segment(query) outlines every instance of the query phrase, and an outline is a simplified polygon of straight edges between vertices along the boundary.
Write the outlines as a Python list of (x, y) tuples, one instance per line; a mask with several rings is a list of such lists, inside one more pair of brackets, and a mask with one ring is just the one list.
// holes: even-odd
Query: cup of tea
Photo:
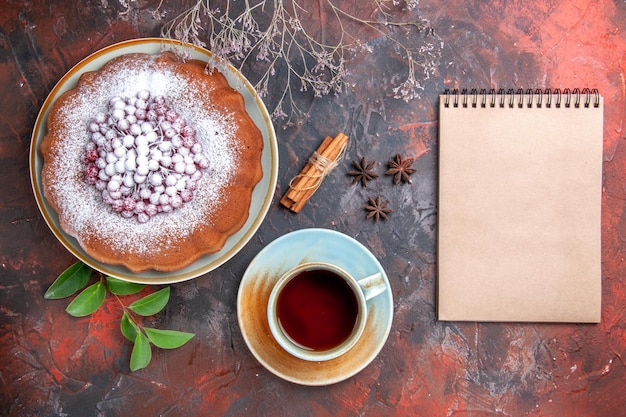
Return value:
[(279, 345), (293, 356), (310, 361), (323, 361), (337, 358), (352, 348), (357, 342), (365, 329), (367, 318), (367, 301), (387, 290), (386, 282), (381, 272), (365, 277), (354, 277), (339, 267), (331, 264), (319, 262), (302, 263), (288, 271), (278, 279), (270, 294), (267, 312), (270, 331)]

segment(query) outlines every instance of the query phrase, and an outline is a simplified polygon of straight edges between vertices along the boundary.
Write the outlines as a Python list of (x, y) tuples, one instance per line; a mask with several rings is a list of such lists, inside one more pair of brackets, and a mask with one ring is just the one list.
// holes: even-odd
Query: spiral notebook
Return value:
[(596, 90), (572, 90), (510, 91), (448, 91), (440, 96), (439, 140), (438, 265), (438, 319), (449, 321), (599, 322), (601, 306), (601, 203), (603, 124), (603, 99)]

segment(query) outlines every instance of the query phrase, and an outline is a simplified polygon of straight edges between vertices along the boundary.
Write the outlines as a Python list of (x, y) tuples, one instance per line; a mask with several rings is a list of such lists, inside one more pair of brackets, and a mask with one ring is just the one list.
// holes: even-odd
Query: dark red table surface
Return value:
[[(119, 1), (7, 1), (0, 12), (0, 415), (17, 416), (177, 416), (184, 415), (359, 416), (626, 416), (626, 266), (624, 250), (626, 235), (626, 156), (624, 124), (626, 113), (626, 2), (619, 0), (543, 2), (421, 1), (419, 13), (431, 23), (442, 55), (435, 75), (426, 81), (422, 99), (407, 102), (393, 98), (391, 81), (406, 76), (405, 68), (383, 38), (369, 34), (368, 42), (379, 46), (373, 54), (356, 56), (351, 67), (351, 81), (343, 94), (315, 99), (300, 98), (311, 116), (301, 124), (284, 129), (276, 122), (280, 159), (278, 184), (269, 214), (250, 243), (224, 266), (194, 280), (172, 285), (172, 297), (164, 312), (146, 320), (156, 326), (196, 332), (196, 337), (177, 350), (156, 350), (149, 367), (132, 373), (129, 369), (130, 345), (119, 332), (120, 305), (108, 301), (94, 316), (78, 319), (65, 314), (66, 300), (44, 301), (43, 292), (74, 259), (50, 232), (37, 207), (30, 185), (28, 156), (33, 125), (44, 99), (63, 74), (89, 53), (122, 40), (158, 35), (164, 22), (153, 17), (157, 1), (130, 1), (128, 11)], [(605, 98), (604, 169), (602, 204), (602, 320), (598, 325), (440, 322), (436, 319), (437, 96), (445, 87), (502, 87), (507, 88), (596, 87)], [(390, 335), (380, 354), (360, 374), (326, 387), (307, 387), (289, 383), (271, 374), (254, 358), (243, 340), (235, 315), (238, 285), (249, 262), (269, 242), (291, 231), (312, 227), (335, 229), (359, 240), (378, 258), (389, 276), (394, 296), (394, 317)], [(294, 215), (277, 203), (289, 182), (324, 137), (340, 131), (349, 133), (351, 140), (345, 160), (334, 170), (301, 213)], [(396, 186), (384, 175), (364, 189), (352, 184), (346, 173), (352, 160), (362, 155), (376, 161), (380, 172), (395, 153), (416, 157), (413, 184)], [(365, 218), (364, 203), (368, 195), (383, 194), (395, 211), (388, 220), (376, 223)], [(163, 8), (170, 16), (183, 9), (170, 5)]]

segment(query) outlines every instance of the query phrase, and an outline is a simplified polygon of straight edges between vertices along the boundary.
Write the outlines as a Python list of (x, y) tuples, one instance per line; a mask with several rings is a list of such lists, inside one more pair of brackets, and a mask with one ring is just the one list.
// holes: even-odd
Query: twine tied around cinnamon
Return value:
[[(317, 189), (321, 184), (325, 176), (329, 174), (338, 164), (338, 161), (342, 159), (345, 152), (346, 146), (344, 146), (336, 160), (332, 160), (319, 153), (316, 151), (312, 154), (308, 161), (315, 169), (314, 174), (299, 174), (290, 181), (289, 186), (298, 191), (305, 191), (311, 189)], [(312, 178), (317, 180), (316, 182), (305, 188), (301, 188), (296, 185), (297, 180), (303, 177)]]
[(320, 186), (324, 178), (337, 166), (339, 161), (344, 157), (346, 151), (348, 138), (346, 135), (340, 132), (335, 138), (326, 137), (322, 143), (309, 159), (303, 170), (290, 181), (288, 190), (280, 201), (283, 205), (292, 211), (298, 213), (313, 194)]

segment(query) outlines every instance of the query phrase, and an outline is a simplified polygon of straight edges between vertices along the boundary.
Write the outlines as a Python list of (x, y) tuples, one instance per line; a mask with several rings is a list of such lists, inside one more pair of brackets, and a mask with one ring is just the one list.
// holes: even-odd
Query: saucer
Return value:
[[(239, 324), (245, 341), (254, 356), (269, 371), (286, 380), (303, 385), (316, 386), (333, 384), (344, 380), (358, 373), (374, 359), (383, 347), (390, 332), (393, 316), (393, 299), (389, 281), (381, 265), (371, 252), (360, 243), (352, 238), (339, 232), (325, 229), (304, 229), (289, 233), (271, 242), (252, 260), (245, 273), (240, 284), (237, 301), (237, 312)], [(271, 335), (267, 318), (267, 304), (272, 288), (281, 275), (299, 264), (313, 261), (333, 263), (357, 278), (381, 272), (388, 288), (385, 292), (369, 300), (367, 324), (363, 334), (355, 346), (345, 354), (335, 359), (319, 362), (306, 361), (295, 357), (284, 351)]]

